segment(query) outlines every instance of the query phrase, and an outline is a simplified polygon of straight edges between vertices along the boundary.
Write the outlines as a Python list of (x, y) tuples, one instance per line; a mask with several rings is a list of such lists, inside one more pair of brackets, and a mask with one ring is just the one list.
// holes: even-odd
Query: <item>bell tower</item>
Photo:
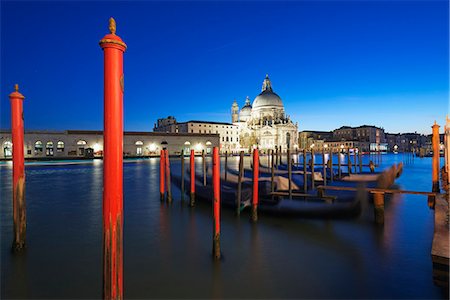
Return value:
[(239, 107), (236, 101), (236, 99), (235, 98), (231, 108), (232, 118), (232, 123), (235, 123), (239, 121)]

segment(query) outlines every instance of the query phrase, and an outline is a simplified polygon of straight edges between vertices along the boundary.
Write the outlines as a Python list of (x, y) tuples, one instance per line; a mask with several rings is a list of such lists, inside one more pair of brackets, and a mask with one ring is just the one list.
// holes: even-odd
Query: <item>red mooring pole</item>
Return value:
[(160, 200), (163, 201), (164, 201), (165, 195), (165, 152), (166, 151), (162, 150), (160, 152)]
[(259, 164), (259, 152), (258, 148), (255, 148), (253, 152), (253, 187), (252, 202), (252, 206), (251, 221), (256, 222), (258, 218), (257, 212), (258, 200), (259, 195), (258, 194), (258, 190), (259, 184), (258, 186)]
[(195, 159), (194, 150), (192, 149), (190, 153), (190, 206), (194, 206), (195, 204)]
[(12, 246), (13, 251), (19, 251), (25, 248), (26, 228), (26, 216), (25, 193), (24, 153), (24, 131), (23, 108), (23, 99), (25, 98), (22, 94), (18, 92), (18, 83), (15, 86), (15, 91), (9, 95), (11, 106), (11, 125), (12, 133), (13, 155), (13, 212), (14, 234)]
[(440, 149), (439, 130), (440, 126), (435, 121), (433, 126), (432, 127), (432, 147), (433, 151), (432, 164), (432, 192), (440, 192), (439, 181), (439, 169)]
[(213, 198), (214, 196), (213, 203), (213, 258), (217, 260), (220, 259), (221, 254), (220, 253), (220, 165), (219, 148), (214, 146), (213, 151)]
[(103, 299), (123, 299), (123, 294), (123, 96), (124, 88), (123, 65), (123, 54), (126, 49), (126, 44), (115, 34), (116, 26), (114, 19), (110, 18), (109, 25), (110, 34), (105, 35), (99, 43), (104, 53), (104, 168), (103, 213)]

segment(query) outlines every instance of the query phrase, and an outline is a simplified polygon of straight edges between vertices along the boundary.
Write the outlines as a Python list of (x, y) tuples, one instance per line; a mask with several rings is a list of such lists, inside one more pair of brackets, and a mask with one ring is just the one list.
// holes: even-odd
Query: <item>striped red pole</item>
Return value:
[(109, 29), (111, 33), (104, 36), (100, 43), (104, 53), (104, 156), (103, 222), (103, 299), (123, 299), (123, 294), (123, 96), (124, 88), (123, 65), (123, 54), (126, 49), (126, 44), (115, 34), (116, 26), (114, 19), (110, 17), (109, 24)]
[(166, 151), (162, 150), (160, 152), (160, 201), (164, 201), (165, 195), (165, 152)]
[(18, 92), (18, 86), (16, 83), (15, 90), (9, 96), (11, 104), (11, 123), (13, 152), (13, 212), (14, 234), (12, 247), (13, 251), (19, 251), (25, 248), (26, 228), (26, 216), (25, 193), (25, 183), (24, 160), (24, 131), (23, 108), (23, 99), (25, 98), (22, 94)]
[(167, 202), (170, 203), (172, 202), (171, 185), (170, 163), (169, 158), (169, 153), (167, 149), (165, 149), (165, 162), (166, 180), (167, 198)]
[(195, 204), (195, 163), (194, 159), (195, 157), (193, 148), (190, 153), (190, 206), (194, 206)]
[(220, 165), (219, 148), (214, 146), (213, 151), (213, 198), (214, 196), (213, 203), (213, 256), (216, 260), (220, 259)]
[(259, 152), (258, 148), (255, 148), (253, 152), (253, 184), (252, 205), (252, 209), (251, 218), (253, 222), (256, 222), (258, 218), (257, 214), (258, 198), (259, 200), (258, 189), (259, 161)]

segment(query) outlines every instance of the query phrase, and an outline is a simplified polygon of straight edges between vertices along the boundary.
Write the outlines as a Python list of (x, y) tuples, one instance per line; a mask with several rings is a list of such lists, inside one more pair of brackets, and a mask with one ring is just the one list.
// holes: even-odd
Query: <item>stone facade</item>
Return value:
[[(24, 148), (25, 158), (64, 158), (101, 157), (103, 154), (103, 131), (87, 131), (67, 130), (65, 131), (26, 131), (24, 137)], [(159, 155), (161, 149), (165, 148), (169, 150), (169, 154), (174, 155), (179, 155), (182, 149), (187, 156), (192, 148), (195, 150), (195, 154), (200, 155), (203, 149), (207, 154), (212, 153), (212, 148), (220, 146), (219, 134), (165, 133), (143, 132), (124, 132), (124, 141), (123, 148), (124, 156), (138, 157)], [(11, 158), (12, 151), (11, 132), (3, 130), (0, 133), (0, 143), (2, 146), (2, 150), (0, 154), (0, 159), (6, 159)]]

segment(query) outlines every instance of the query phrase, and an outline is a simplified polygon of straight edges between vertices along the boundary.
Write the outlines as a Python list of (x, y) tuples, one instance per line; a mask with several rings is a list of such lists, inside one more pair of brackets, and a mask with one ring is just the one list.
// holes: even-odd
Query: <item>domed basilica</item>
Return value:
[(290, 117), (286, 115), (281, 98), (273, 91), (271, 82), (267, 74), (263, 82), (261, 93), (253, 100), (253, 104), (250, 104), (250, 100), (247, 96), (244, 106), (239, 111), (239, 107), (235, 99), (231, 109), (233, 125), (237, 125), (239, 129), (239, 143), (242, 149), (249, 149), (256, 145), (262, 150), (275, 149), (275, 146), (281, 146), (283, 150), (289, 148), (294, 149), (298, 144), (298, 124), (291, 121)]

